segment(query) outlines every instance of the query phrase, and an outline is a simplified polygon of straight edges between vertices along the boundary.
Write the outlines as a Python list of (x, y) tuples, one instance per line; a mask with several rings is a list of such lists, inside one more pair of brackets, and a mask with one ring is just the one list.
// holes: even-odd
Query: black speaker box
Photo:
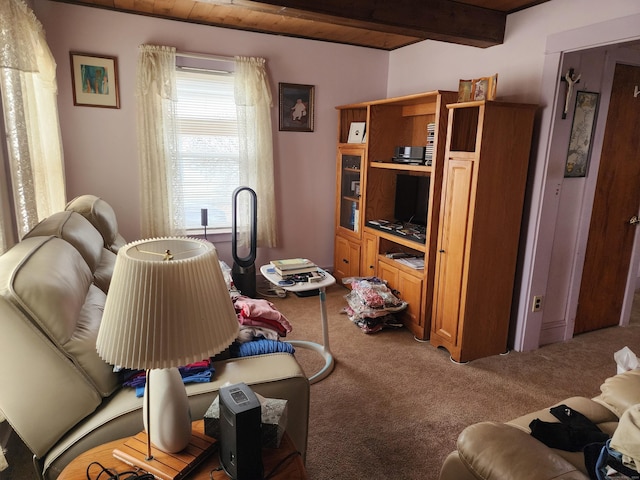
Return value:
[(220, 458), (221, 464), (228, 476), (234, 480), (261, 480), (263, 476), (261, 433), (261, 405), (254, 392), (244, 382), (221, 388), (219, 392), (220, 422)]
[(421, 146), (400, 146), (394, 148), (394, 159), (405, 159), (424, 160), (425, 156), (425, 147)]

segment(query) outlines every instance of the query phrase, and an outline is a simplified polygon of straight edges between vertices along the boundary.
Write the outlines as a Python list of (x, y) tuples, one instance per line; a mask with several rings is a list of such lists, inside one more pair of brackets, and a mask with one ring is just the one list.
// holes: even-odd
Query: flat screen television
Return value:
[(394, 216), (396, 221), (426, 226), (427, 222), (428, 201), (429, 197), (430, 180), (430, 176), (422, 176), (402, 174), (398, 174), (396, 184)]

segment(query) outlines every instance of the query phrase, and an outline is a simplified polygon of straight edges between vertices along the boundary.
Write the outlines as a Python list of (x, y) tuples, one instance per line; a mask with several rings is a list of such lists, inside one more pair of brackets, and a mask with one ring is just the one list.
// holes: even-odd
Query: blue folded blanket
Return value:
[[(205, 383), (210, 382), (212, 375), (212, 370), (208, 370), (200, 373), (197, 373), (185, 376), (182, 376), (183, 383)], [(145, 385), (141, 385), (136, 387), (136, 396), (141, 397), (144, 395)]]
[(234, 343), (230, 348), (230, 352), (233, 357), (241, 357), (258, 355), (263, 354), (283, 352), (292, 354), (296, 351), (290, 343), (268, 339), (260, 339), (240, 344)]
[[(213, 365), (210, 361), (204, 361), (177, 368), (178, 369), (184, 383), (205, 383), (211, 381), (211, 377), (215, 373), (215, 369)], [(144, 370), (139, 371), (130, 371), (126, 372), (123, 386), (132, 387), (136, 389), (136, 397), (143, 397), (146, 383), (146, 375)]]

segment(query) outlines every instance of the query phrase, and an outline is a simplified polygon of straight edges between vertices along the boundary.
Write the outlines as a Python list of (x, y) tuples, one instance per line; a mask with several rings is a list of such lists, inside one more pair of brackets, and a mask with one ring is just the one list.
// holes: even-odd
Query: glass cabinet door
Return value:
[(360, 211), (361, 203), (361, 183), (362, 171), (361, 169), (365, 152), (361, 149), (344, 149), (339, 151), (339, 161), (340, 189), (338, 202), (339, 206), (339, 225), (344, 228), (353, 232), (359, 232), (361, 221)]

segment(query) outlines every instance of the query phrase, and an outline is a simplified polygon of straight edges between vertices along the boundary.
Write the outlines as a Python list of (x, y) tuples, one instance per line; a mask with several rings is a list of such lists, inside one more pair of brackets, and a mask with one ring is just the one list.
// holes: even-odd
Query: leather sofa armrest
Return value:
[[(488, 480), (503, 480), (507, 479), (530, 480), (588, 480), (587, 476), (566, 460), (542, 443), (520, 429), (505, 424), (492, 422), (482, 422), (467, 427), (460, 435), (457, 443), (459, 460), (477, 479)], [(440, 480), (459, 478), (448, 473), (445, 462)], [(449, 470), (455, 475), (453, 464)]]
[[(553, 405), (555, 406), (564, 404), (586, 416), (590, 420), (605, 432), (611, 434), (617, 425), (618, 418), (611, 410), (600, 403), (588, 398), (587, 397), (570, 397)], [(558, 422), (558, 419), (552, 415), (549, 408), (545, 408), (534, 412), (529, 413), (515, 419), (505, 422), (522, 430), (526, 433), (530, 433), (529, 424), (535, 419), (539, 419), (546, 422)]]
[(466, 464), (462, 462), (458, 451), (452, 451), (445, 459), (441, 468), (439, 480), (477, 480), (477, 477), (467, 468)]

